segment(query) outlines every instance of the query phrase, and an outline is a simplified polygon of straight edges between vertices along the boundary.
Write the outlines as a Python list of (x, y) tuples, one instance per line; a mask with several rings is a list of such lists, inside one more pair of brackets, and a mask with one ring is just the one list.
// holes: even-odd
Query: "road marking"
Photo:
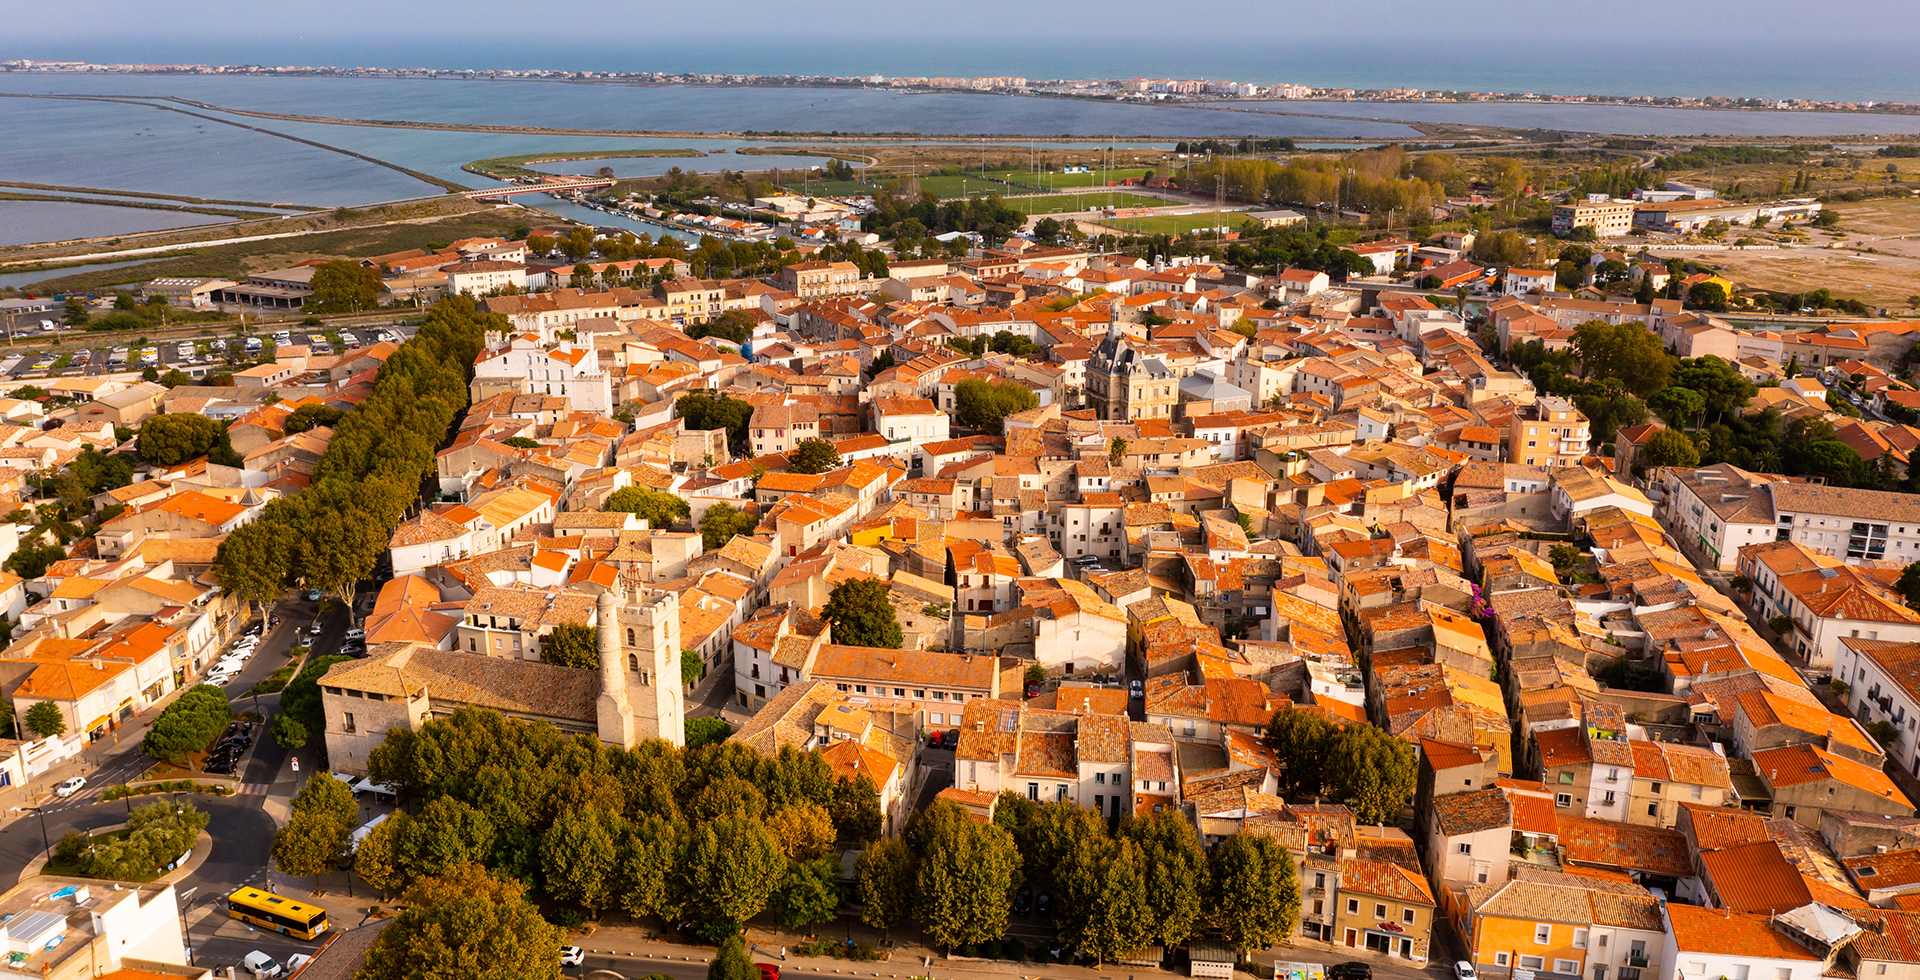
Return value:
[(272, 783), (247, 783), (242, 784), (236, 795), (256, 795), (263, 796), (267, 795)]

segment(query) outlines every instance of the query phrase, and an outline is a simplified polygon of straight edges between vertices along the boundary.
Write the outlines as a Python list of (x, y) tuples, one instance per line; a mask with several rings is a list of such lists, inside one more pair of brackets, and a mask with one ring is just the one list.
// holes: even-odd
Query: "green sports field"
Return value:
[(1169, 206), (1172, 202), (1130, 193), (1098, 191), (1077, 194), (1050, 195), (1026, 197), (1010, 197), (1003, 199), (1006, 205), (1029, 215), (1092, 211), (1109, 207), (1118, 208), (1148, 208)]
[(1162, 215), (1150, 217), (1116, 219), (1103, 223), (1127, 233), (1144, 235), (1163, 234), (1179, 236), (1200, 229), (1222, 226), (1229, 231), (1241, 230), (1241, 225), (1249, 220), (1245, 212), (1226, 211), (1181, 215)]

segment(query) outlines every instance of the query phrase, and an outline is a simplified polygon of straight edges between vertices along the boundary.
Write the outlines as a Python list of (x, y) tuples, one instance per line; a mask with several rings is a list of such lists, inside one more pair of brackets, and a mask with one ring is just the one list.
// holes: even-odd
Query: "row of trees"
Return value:
[(698, 923), (700, 933), (715, 941), (766, 909), (794, 927), (829, 920), (839, 903), (838, 869), (820, 861), (838, 841), (871, 841), (882, 830), (876, 790), (869, 778), (836, 778), (820, 755), (786, 748), (770, 759), (734, 741), (681, 750), (654, 740), (625, 752), (587, 736), (565, 736), (549, 725), (518, 722), (491, 712), (468, 709), (412, 732), (396, 729), (368, 760), (371, 776), (425, 802), (417, 817), (392, 816), (356, 848), (355, 868), (373, 886), (388, 890), (471, 863), (593, 914), (616, 907), (636, 916), (658, 915), (667, 923)]
[(270, 727), (271, 735), (280, 746), (290, 749), (303, 747), (310, 736), (323, 730), (324, 720), (319, 680), (332, 666), (355, 658), (342, 654), (332, 654), (310, 659), (282, 691), (278, 710)]
[(419, 496), (424, 480), (433, 473), (434, 453), (468, 399), (468, 371), (489, 329), (505, 332), (511, 327), (502, 315), (481, 313), (472, 299), (458, 295), (436, 302), (416, 335), (400, 347), (382, 367), (371, 395), (353, 412), (339, 419), (328, 449), (316, 469), (314, 486), (300, 494), (271, 501), (260, 520), (234, 531), (219, 547), (214, 566), (223, 586), (246, 599), (267, 602), (298, 581), (344, 599), (372, 571), (393, 530)]
[(1056, 896), (1062, 941), (1105, 962), (1147, 945), (1182, 943), (1201, 927), (1211, 927), (1237, 949), (1263, 948), (1290, 935), (1299, 907), (1298, 879), (1289, 853), (1268, 836), (1239, 834), (1205, 853), (1190, 823), (1172, 811), (1121, 820), (1112, 832), (1098, 814), (1065, 801), (1040, 805), (1014, 793), (1002, 793), (992, 824), (978, 824), (959, 806), (944, 800), (915, 815), (900, 839), (875, 841), (862, 854), (855, 869), (864, 923), (887, 931), (916, 920), (934, 942), (949, 948), (996, 940), (1006, 932), (1011, 894), (1020, 884)]
[(988, 244), (1000, 244), (1023, 226), (1025, 215), (1003, 203), (998, 195), (960, 200), (942, 201), (930, 191), (922, 191), (917, 199), (911, 200), (885, 193), (876, 195), (875, 208), (863, 221), (863, 229), (890, 238), (899, 236), (901, 226), (910, 220), (917, 223), (908, 229), (908, 236), (954, 232), (972, 232), (980, 234)]

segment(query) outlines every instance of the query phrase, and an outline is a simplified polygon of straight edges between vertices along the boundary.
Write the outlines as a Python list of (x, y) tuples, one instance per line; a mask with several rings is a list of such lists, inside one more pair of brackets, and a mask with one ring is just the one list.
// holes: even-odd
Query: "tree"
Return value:
[(722, 939), (714, 957), (709, 964), (706, 980), (759, 980), (759, 973), (745, 954), (743, 942), (738, 935), (729, 935)]
[(1021, 859), (1012, 837), (998, 826), (977, 824), (951, 801), (939, 801), (915, 817), (923, 823), (923, 845), (916, 871), (917, 913), (930, 939), (948, 949), (998, 938), (1005, 934), (1009, 910), (1008, 896), (1020, 870)]
[(359, 804), (349, 786), (342, 780), (326, 772), (318, 772), (309, 777), (290, 802), (291, 811), (295, 814), (312, 814), (332, 821), (340, 826), (344, 834), (351, 831), (359, 815)]
[(1291, 935), (1300, 907), (1299, 883), (1289, 853), (1268, 835), (1241, 833), (1229, 837), (1214, 847), (1209, 862), (1210, 889), (1206, 906), (1207, 917), (1231, 948), (1242, 951), (1263, 949)]
[(405, 895), (407, 907), (381, 934), (355, 980), (558, 980), (561, 973), (557, 952), (565, 935), (558, 927), (548, 924), (525, 896), (525, 886), (517, 880), (494, 877), (474, 863), (447, 868), (442, 874), (416, 882)]
[(543, 663), (586, 670), (599, 670), (598, 634), (594, 628), (581, 624), (566, 623), (555, 626), (548, 634), (540, 638), (540, 656)]
[(4, 566), (25, 579), (37, 579), (44, 575), (50, 565), (67, 557), (67, 549), (50, 542), (38, 545), (24, 544), (5, 560)]
[(747, 444), (745, 433), (754, 410), (752, 404), (742, 400), (702, 393), (685, 395), (675, 401), (675, 412), (685, 420), (688, 429), (695, 430), (728, 429), (728, 445), (737, 453), (743, 451)]
[(1116, 436), (1110, 440), (1108, 447), (1110, 465), (1119, 466), (1126, 455), (1129, 443), (1126, 439)]
[(452, 797), (442, 797), (430, 801), (408, 825), (398, 844), (397, 853), (400, 865), (408, 877), (434, 876), (467, 864), (483, 864), (492, 851), (496, 836), (496, 827), (487, 814)]
[(1549, 549), (1548, 556), (1550, 562), (1556, 570), (1564, 574), (1568, 570), (1584, 562), (1585, 556), (1575, 547), (1565, 544), (1556, 544)]
[(1202, 898), (1208, 890), (1208, 862), (1193, 825), (1169, 808), (1146, 817), (1130, 817), (1122, 820), (1117, 835), (1137, 843), (1141, 851), (1145, 871), (1147, 900), (1150, 907), (1149, 935), (1144, 941), (1175, 947), (1189, 939), (1201, 911)]
[(63, 302), (61, 321), (64, 325), (76, 327), (85, 326), (90, 319), (90, 315), (83, 301), (76, 297), (70, 297)]
[(1646, 402), (1649, 408), (1659, 413), (1671, 427), (1681, 428), (1698, 418), (1705, 409), (1705, 398), (1698, 392), (1685, 387), (1670, 386), (1649, 397)]
[(24, 721), (26, 728), (41, 738), (49, 738), (63, 734), (67, 729), (66, 721), (57, 704), (51, 701), (39, 701), (27, 710)]
[(756, 818), (734, 815), (696, 823), (691, 831), (680, 875), (686, 888), (684, 899), (686, 908), (722, 934), (737, 932), (738, 927), (762, 911), (783, 877), (787, 861), (771, 832)]
[(404, 812), (395, 812), (374, 826), (354, 849), (354, 871), (361, 879), (384, 895), (389, 894), (402, 883), (403, 879), (398, 859), (397, 844), (409, 818)]
[(955, 418), (963, 425), (982, 428), (999, 428), (1006, 416), (1033, 409), (1038, 405), (1037, 395), (1023, 384), (1009, 380), (991, 382), (978, 378), (970, 378), (960, 382), (954, 389)]
[(1328, 780), (1337, 798), (1345, 802), (1353, 812), (1356, 823), (1371, 824), (1397, 823), (1413, 792), (1416, 776), (1412, 746), (1404, 740), (1392, 737), (1368, 723), (1346, 726), (1332, 745), (1326, 763)]
[(722, 719), (709, 717), (686, 718), (684, 725), (686, 749), (691, 750), (705, 744), (724, 741), (731, 733), (732, 726)]
[(841, 840), (860, 842), (870, 841), (879, 838), (884, 820), (879, 808), (878, 791), (870, 776), (862, 772), (855, 779), (842, 776), (835, 780), (832, 796), (831, 811), (837, 832)]
[(501, 440), (501, 444), (512, 448), (530, 450), (536, 450), (541, 448), (541, 443), (534, 439), (523, 436), (515, 436)]
[(1728, 296), (1724, 287), (1719, 282), (1703, 281), (1695, 284), (1688, 289), (1687, 301), (1693, 308), (1713, 311), (1726, 311), (1728, 304)]
[(676, 495), (639, 486), (630, 486), (618, 490), (609, 497), (604, 509), (608, 512), (627, 512), (636, 514), (646, 521), (649, 529), (667, 529), (690, 516), (690, 507), (686, 500)]
[(225, 693), (217, 686), (201, 684), (187, 690), (155, 718), (142, 742), (142, 750), (155, 760), (182, 761), (189, 753), (203, 749), (223, 730), (231, 719), (232, 712)]
[(787, 454), (789, 471), (802, 474), (820, 474), (839, 468), (843, 464), (840, 455), (831, 443), (823, 439), (811, 438), (799, 441)]
[(1584, 378), (1617, 379), (1629, 390), (1643, 397), (1666, 387), (1672, 371), (1672, 361), (1661, 347), (1659, 337), (1636, 323), (1610, 324), (1594, 319), (1576, 327), (1573, 347)]
[(1275, 712), (1265, 733), (1265, 741), (1284, 768), (1284, 794), (1296, 799), (1321, 793), (1326, 781), (1324, 768), (1326, 754), (1337, 733), (1334, 725), (1321, 715), (1307, 711), (1285, 709)]
[(625, 911), (636, 918), (668, 910), (668, 876), (675, 870), (682, 843), (686, 836), (686, 826), (655, 815), (647, 815), (634, 820), (621, 848), (622, 858), (619, 871), (619, 905)]
[(876, 578), (848, 579), (834, 587), (823, 610), (823, 617), (831, 625), (833, 642), (843, 645), (896, 649), (900, 647), (903, 636), (885, 583)]
[(275, 742), (283, 748), (296, 749), (304, 746), (310, 733), (306, 724), (289, 714), (283, 712), (275, 715), (274, 719), (270, 726), (270, 733)]
[(712, 505), (703, 516), (699, 524), (703, 545), (706, 551), (717, 551), (738, 535), (750, 534), (757, 525), (757, 519), (754, 515), (738, 509), (724, 501)]
[(328, 815), (314, 813), (295, 813), (287, 824), (276, 832), (272, 845), (272, 855), (277, 866), (284, 873), (297, 876), (313, 876), (317, 880), (317, 876), (330, 868), (340, 852), (346, 836), (341, 826)]
[(776, 922), (785, 927), (801, 929), (832, 921), (843, 898), (840, 887), (840, 866), (837, 858), (819, 857), (811, 860), (794, 860), (789, 862), (787, 870), (769, 902)]
[(337, 425), (345, 413), (337, 408), (322, 404), (305, 404), (295, 409), (286, 419), (283, 424), (283, 431), (289, 434), (307, 431), (314, 428), (331, 428)]
[(615, 903), (619, 881), (620, 845), (627, 833), (626, 819), (617, 812), (581, 809), (562, 812), (540, 842), (540, 855), (546, 889), (555, 899), (580, 905), (597, 918), (600, 912)]
[(856, 886), (861, 904), (861, 919), (864, 924), (881, 930), (884, 936), (905, 921), (913, 909), (914, 856), (903, 840), (882, 838), (872, 842), (862, 852), (856, 863), (855, 874)]
[(827, 854), (837, 839), (837, 832), (830, 814), (825, 807), (809, 802), (800, 802), (782, 809), (768, 817), (765, 822), (789, 859), (798, 862), (809, 861)]
[(305, 306), (308, 311), (317, 313), (352, 312), (376, 308), (381, 280), (378, 271), (349, 260), (332, 260), (316, 267), (310, 281), (312, 294)]
[[(1915, 561), (1904, 568), (1894, 586), (1894, 590), (1903, 597), (1910, 608), (1920, 611), (1920, 561)], [(29, 727), (33, 727), (31, 711), (29, 717)]]
[(1662, 429), (1651, 436), (1640, 452), (1639, 457), (1646, 465), (1688, 468), (1698, 466), (1700, 462), (1700, 453), (1694, 442), (1682, 433), (1672, 429)]
[(1138, 844), (1129, 838), (1109, 838), (1103, 835), (1083, 841), (1069, 856), (1057, 874), (1060, 890), (1059, 914), (1062, 938), (1104, 963), (1145, 944), (1153, 933), (1154, 922), (1148, 892), (1144, 857)]
[(193, 413), (165, 413), (151, 417), (141, 426), (136, 444), (136, 455), (147, 463), (163, 466), (172, 466), (207, 454), (217, 442), (223, 430), (221, 424), (206, 416)]
[(715, 337), (737, 344), (744, 343), (751, 339), (756, 323), (753, 315), (742, 310), (729, 310), (703, 323), (688, 326), (685, 331), (690, 338), (698, 339)]

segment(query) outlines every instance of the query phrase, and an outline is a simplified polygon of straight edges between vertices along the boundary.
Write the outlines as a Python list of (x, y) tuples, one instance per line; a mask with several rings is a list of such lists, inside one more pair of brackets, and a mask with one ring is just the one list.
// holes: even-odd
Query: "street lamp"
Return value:
[(43, 836), (43, 844), (47, 860), (51, 861), (51, 843), (45, 822), (44, 807), (17, 807), (13, 809), (28, 810), (38, 814)]

